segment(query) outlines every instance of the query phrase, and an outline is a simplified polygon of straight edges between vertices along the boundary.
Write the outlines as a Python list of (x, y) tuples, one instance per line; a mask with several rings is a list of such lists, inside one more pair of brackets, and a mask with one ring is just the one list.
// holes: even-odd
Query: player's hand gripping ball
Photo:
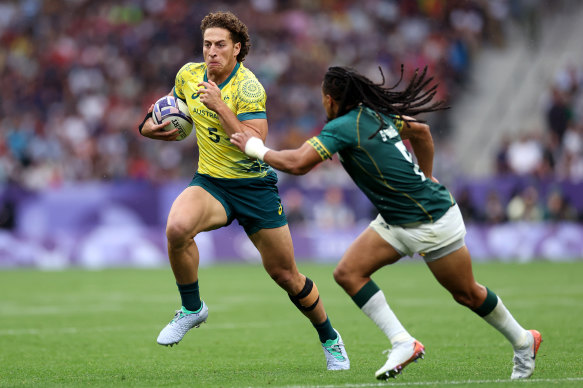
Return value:
[(179, 136), (175, 140), (183, 140), (192, 132), (193, 126), (193, 121), (189, 113), (187, 104), (183, 101), (173, 96), (165, 96), (156, 101), (152, 113), (152, 118), (155, 124), (159, 124), (165, 121), (170, 121), (164, 128), (164, 130), (169, 131), (179, 128), (178, 129)]

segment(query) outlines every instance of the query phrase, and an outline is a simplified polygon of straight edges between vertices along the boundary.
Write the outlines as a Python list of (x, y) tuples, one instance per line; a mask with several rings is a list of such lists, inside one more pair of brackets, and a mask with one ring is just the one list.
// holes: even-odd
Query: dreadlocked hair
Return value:
[(443, 100), (431, 102), (437, 91), (438, 83), (431, 85), (428, 89), (424, 90), (433, 81), (433, 77), (426, 78), (427, 74), (427, 65), (419, 75), (419, 69), (416, 69), (414, 74), (408, 85), (402, 91), (394, 91), (403, 80), (404, 66), (401, 64), (401, 72), (399, 80), (392, 87), (382, 87), (385, 83), (385, 78), (381, 68), (379, 67), (383, 82), (376, 84), (369, 79), (351, 68), (343, 67), (330, 67), (324, 77), (323, 88), (324, 93), (330, 96), (339, 103), (338, 117), (345, 114), (356, 106), (362, 104), (373, 110), (380, 120), (379, 128), (368, 138), (371, 139), (383, 128), (385, 124), (381, 114), (397, 116), (409, 126), (409, 121), (422, 122), (426, 121), (417, 119), (411, 120), (402, 116), (414, 116), (419, 114), (448, 109)]

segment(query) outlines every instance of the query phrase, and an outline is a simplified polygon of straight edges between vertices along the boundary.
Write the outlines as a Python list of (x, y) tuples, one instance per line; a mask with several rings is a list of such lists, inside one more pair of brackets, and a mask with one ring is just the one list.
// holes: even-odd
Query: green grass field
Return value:
[(388, 340), (333, 281), (332, 266), (300, 263), (300, 269), (317, 283), (332, 323), (342, 333), (351, 361), (351, 371), (326, 371), (324, 356), (315, 331), (259, 265), (227, 265), (202, 268), (200, 272), (201, 295), (211, 308), (208, 323), (188, 333), (179, 346), (164, 348), (155, 343), (158, 332), (171, 318), (180, 301), (170, 269), (150, 270), (129, 269), (96, 271), (71, 270), (54, 272), (23, 270), (0, 271), (0, 386), (84, 386), (150, 387), (155, 386), (241, 387), (421, 386), (560, 386), (583, 386), (583, 262), (572, 263), (476, 264), (474, 270), (477, 279), (500, 295), (518, 320), (527, 328), (537, 328), (544, 335), (534, 376), (527, 382), (509, 381), (512, 364), (512, 349), (504, 338), (478, 317), (455, 303), (420, 262), (403, 262), (382, 270), (374, 277), (403, 323), (426, 347), (426, 358), (406, 368), (404, 374), (386, 384), (375, 381), (373, 372), (386, 361), (382, 351), (388, 347)]

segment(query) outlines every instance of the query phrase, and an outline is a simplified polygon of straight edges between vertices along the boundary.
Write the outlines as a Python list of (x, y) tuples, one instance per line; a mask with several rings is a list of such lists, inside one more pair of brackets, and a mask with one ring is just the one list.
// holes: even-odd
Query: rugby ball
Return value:
[(179, 136), (175, 140), (182, 140), (189, 136), (193, 128), (193, 121), (186, 103), (180, 99), (176, 98), (173, 96), (164, 96), (156, 101), (152, 113), (152, 118), (155, 124), (160, 124), (166, 121), (170, 121), (164, 128), (164, 130), (169, 131), (179, 128), (178, 129)]

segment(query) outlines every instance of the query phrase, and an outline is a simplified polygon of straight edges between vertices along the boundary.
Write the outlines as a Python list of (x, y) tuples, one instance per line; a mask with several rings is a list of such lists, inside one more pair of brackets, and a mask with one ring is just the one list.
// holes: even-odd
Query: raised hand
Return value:
[(210, 80), (207, 82), (201, 82), (196, 86), (202, 87), (197, 91), (200, 95), (200, 100), (207, 108), (216, 112), (219, 108), (219, 104), (223, 103), (221, 93), (221, 91), (215, 82)]

